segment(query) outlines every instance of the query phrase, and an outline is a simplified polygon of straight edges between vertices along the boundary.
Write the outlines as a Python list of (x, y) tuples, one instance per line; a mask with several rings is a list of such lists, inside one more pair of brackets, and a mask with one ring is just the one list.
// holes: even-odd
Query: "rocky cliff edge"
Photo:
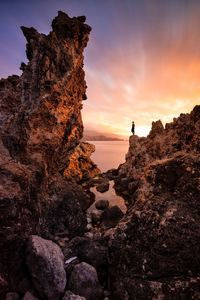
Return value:
[(145, 138), (141, 138), (135, 135), (131, 136), (129, 149), (125, 163), (119, 166), (118, 173), (115, 183), (117, 191), (127, 199), (128, 211), (116, 229), (111, 233), (109, 243), (111, 259), (110, 273), (113, 293), (113, 299), (200, 299), (200, 262), (199, 258), (200, 250), (200, 106), (196, 106), (190, 114), (182, 114), (170, 124), (166, 124), (165, 129), (160, 121), (153, 122), (150, 134)]
[[(91, 28), (85, 23), (85, 16), (71, 18), (63, 12), (58, 12), (58, 16), (52, 21), (52, 31), (47, 35), (38, 33), (36, 29), (32, 28), (20, 27), (27, 41), (26, 50), (28, 64), (22, 63), (20, 68), (24, 71), (21, 76), (12, 76), (0, 80), (0, 207), (0, 250), (1, 254), (0, 265), (0, 273), (5, 271), (10, 275), (11, 269), (17, 283), (20, 260), (20, 253), (23, 249), (23, 240), (31, 234), (36, 234), (47, 237), (60, 232), (65, 232), (66, 236), (82, 235), (86, 225), (86, 216), (85, 211), (90, 201), (77, 182), (88, 178), (100, 172), (88, 156), (95, 150), (90, 144), (80, 142), (83, 135), (83, 126), (81, 117), (82, 101), (86, 99), (86, 85), (83, 67), (83, 51), (87, 44)], [(78, 173), (74, 174), (73, 164), (77, 167)], [(84, 168), (82, 168), (83, 162), (80, 157), (84, 160)]]

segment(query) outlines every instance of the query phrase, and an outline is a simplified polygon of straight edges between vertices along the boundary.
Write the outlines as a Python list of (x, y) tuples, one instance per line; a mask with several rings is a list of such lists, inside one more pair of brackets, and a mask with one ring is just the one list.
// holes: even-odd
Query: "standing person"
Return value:
[(135, 133), (135, 124), (133, 120), (132, 125), (131, 131), (134, 136)]

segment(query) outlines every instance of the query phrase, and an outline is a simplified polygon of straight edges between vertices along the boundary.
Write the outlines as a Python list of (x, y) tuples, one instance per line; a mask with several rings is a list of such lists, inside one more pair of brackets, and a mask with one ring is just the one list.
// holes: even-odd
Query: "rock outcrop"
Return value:
[[(85, 211), (89, 204), (88, 197), (76, 182), (99, 172), (88, 156), (95, 149), (90, 145), (80, 143), (83, 133), (83, 126), (81, 117), (82, 101), (86, 99), (86, 83), (84, 78), (83, 61), (83, 51), (87, 44), (91, 28), (85, 23), (85, 17), (71, 18), (63, 12), (58, 12), (58, 16), (52, 21), (52, 30), (48, 35), (40, 34), (33, 28), (21, 27), (27, 42), (26, 49), (27, 57), (29, 61), (27, 65), (22, 63), (21, 68), (24, 73), (20, 76), (13, 76), (0, 80), (0, 208), (0, 273), (8, 273), (16, 281), (22, 279), (19, 271), (22, 267), (20, 258), (23, 253), (23, 242), (29, 235), (36, 234), (47, 238), (59, 232), (67, 231), (69, 237), (83, 234), (87, 223)], [(73, 154), (79, 161), (80, 149), (84, 152), (84, 164), (79, 164), (79, 176), (73, 172), (72, 164)]]
[(200, 106), (196, 106), (190, 114), (182, 114), (170, 124), (166, 124), (165, 129), (160, 122), (154, 124), (149, 136), (145, 138), (140, 138), (134, 135), (130, 137), (130, 146), (125, 163), (118, 168), (118, 176), (115, 180), (116, 187), (128, 200), (128, 211), (122, 220), (112, 233), (109, 240), (111, 265), (110, 269), (113, 294), (113, 299), (200, 299), (200, 263), (199, 259), (200, 247), (200, 180)]

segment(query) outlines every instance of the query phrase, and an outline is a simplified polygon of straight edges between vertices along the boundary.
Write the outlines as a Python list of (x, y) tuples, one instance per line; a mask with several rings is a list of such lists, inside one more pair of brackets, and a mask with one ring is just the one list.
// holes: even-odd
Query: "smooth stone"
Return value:
[(36, 289), (41, 296), (46, 299), (51, 299), (58, 300), (63, 293), (65, 289), (66, 283), (66, 275), (64, 267), (64, 257), (62, 252), (58, 245), (53, 242), (49, 240), (46, 240), (38, 236), (29, 236), (26, 247), (26, 253), (27, 255), (26, 260), (29, 271), (34, 285)]
[(84, 262), (81, 263), (76, 265), (73, 269), (69, 279), (68, 285), (68, 289), (74, 293), (84, 297), (88, 300), (98, 300), (102, 299), (102, 295), (103, 293), (100, 285), (99, 282), (96, 270), (94, 267)]
[(124, 215), (120, 208), (119, 207), (115, 205), (116, 206), (109, 207), (104, 210), (101, 216), (102, 218), (102, 224), (101, 224), (104, 229), (107, 229), (115, 227), (123, 216)]

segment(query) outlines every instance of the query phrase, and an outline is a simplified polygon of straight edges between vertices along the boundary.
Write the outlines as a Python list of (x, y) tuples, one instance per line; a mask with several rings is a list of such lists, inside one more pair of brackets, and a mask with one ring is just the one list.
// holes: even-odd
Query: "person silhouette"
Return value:
[(134, 122), (132, 122), (132, 126), (131, 131), (134, 136), (135, 133), (135, 126)]

